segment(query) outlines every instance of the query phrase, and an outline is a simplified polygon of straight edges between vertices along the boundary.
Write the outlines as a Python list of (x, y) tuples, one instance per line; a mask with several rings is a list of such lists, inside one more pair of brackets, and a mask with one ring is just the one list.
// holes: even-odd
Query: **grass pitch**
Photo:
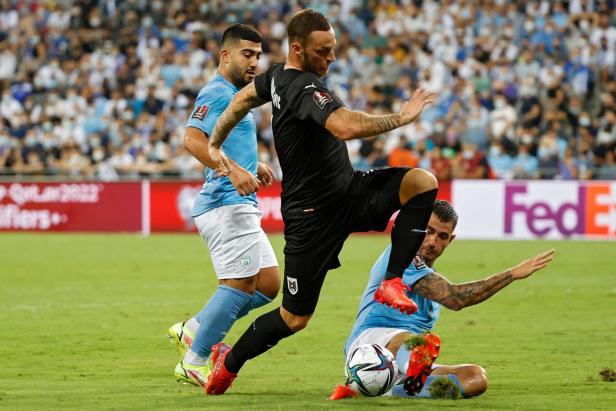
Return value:
[[(217, 286), (207, 251), (197, 235), (157, 235), (147, 238), (131, 235), (1, 234), (0, 247), (0, 409), (215, 409), (225, 410), (264, 409), (268, 410), (445, 408), (500, 409), (616, 409), (616, 383), (602, 381), (599, 371), (616, 366), (616, 242), (499, 242), (455, 241), (436, 267), (454, 282), (473, 280), (501, 270), (552, 246), (558, 249), (553, 265), (527, 280), (516, 282), (485, 303), (455, 313), (444, 309), (435, 331), (442, 337), (440, 364), (476, 363), (487, 369), (490, 387), (482, 397), (458, 401), (375, 398), (330, 402), (325, 399), (337, 383), (343, 382), (342, 346), (351, 326), (372, 263), (390, 240), (384, 236), (352, 236), (341, 254), (342, 268), (329, 273), (316, 314), (308, 328), (246, 365), (227, 395), (207, 398), (199, 388), (177, 384), (172, 374), (178, 355), (164, 337), (168, 326), (197, 312)], [(226, 340), (232, 344), (256, 315), (274, 306), (267, 306), (236, 323)], [(282, 263), (282, 237), (272, 236), (272, 241)]]

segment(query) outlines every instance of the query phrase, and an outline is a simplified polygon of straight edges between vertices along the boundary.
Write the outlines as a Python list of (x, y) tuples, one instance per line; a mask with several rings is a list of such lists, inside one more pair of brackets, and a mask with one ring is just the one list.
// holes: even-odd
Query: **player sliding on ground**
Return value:
[[(433, 265), (455, 238), (454, 230), (459, 216), (448, 202), (440, 200), (435, 203), (427, 228), (427, 234), (414, 261), (404, 272), (403, 281), (412, 291), (409, 296), (417, 303), (419, 310), (409, 317), (374, 303), (373, 295), (385, 273), (391, 247), (386, 249), (372, 267), (370, 279), (361, 301), (356, 321), (345, 345), (345, 358), (357, 347), (364, 344), (378, 344), (385, 347), (395, 355), (400, 379), (393, 389), (393, 395), (408, 397), (430, 397), (430, 384), (440, 378), (446, 377), (457, 386), (463, 397), (472, 397), (482, 394), (487, 388), (486, 372), (480, 366), (471, 364), (449, 366), (433, 364), (440, 351), (440, 338), (430, 332), (439, 316), (441, 305), (456, 311), (483, 302), (514, 281), (524, 279), (546, 266), (554, 256), (554, 249), (542, 253), (511, 268), (482, 280), (460, 284), (452, 284), (442, 275), (434, 271)], [(330, 399), (338, 399), (358, 395), (347, 386), (338, 386)]]
[(416, 89), (411, 99), (403, 104), (400, 113), (376, 116), (347, 109), (338, 97), (328, 89), (322, 79), (335, 59), (334, 51), (336, 44), (334, 30), (324, 15), (312, 10), (303, 10), (295, 15), (288, 24), (289, 51), (286, 64), (276, 64), (237, 94), (216, 125), (210, 140), (210, 157), (219, 160), (218, 173), (225, 174), (231, 170), (220, 146), (238, 121), (253, 108), (268, 102), (272, 102), (274, 142), (283, 173), (281, 206), (285, 229), (285, 274), (282, 306), (256, 319), (232, 348), (222, 342), (213, 348), (212, 359), (215, 363), (206, 388), (207, 394), (222, 394), (227, 390), (245, 362), (265, 352), (282, 340), (305, 328), (316, 308), (322, 284), (328, 271), (340, 266), (338, 255), (347, 237), (353, 232), (385, 229), (392, 214), (399, 209), (392, 235), (392, 248), (383, 280), (374, 295), (375, 299), (409, 314), (417, 310), (400, 277), (412, 261), (425, 235), (425, 230), (437, 192), (437, 180), (430, 172), (420, 169), (396, 168), (377, 170), (366, 173), (353, 170), (344, 140), (361, 138), (380, 134), (410, 123), (419, 117), (424, 107), (435, 100), (435, 94)]

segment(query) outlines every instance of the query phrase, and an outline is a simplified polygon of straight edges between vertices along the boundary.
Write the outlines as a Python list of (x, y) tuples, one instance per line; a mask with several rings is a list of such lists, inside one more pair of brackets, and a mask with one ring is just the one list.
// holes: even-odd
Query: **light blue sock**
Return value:
[(259, 291), (256, 290), (249, 303), (244, 306), (237, 316), (238, 319), (246, 315), (250, 311), (270, 303), (273, 300)]
[(208, 358), (211, 352), (211, 347), (222, 340), (228, 331), (238, 318), (238, 315), (242, 310), (251, 300), (252, 296), (249, 294), (231, 287), (221, 285), (201, 311), (195, 316), (200, 324), (194, 341), (191, 346), (191, 350), (203, 358)]
[(432, 398), (430, 391), (430, 386), (436, 381), (442, 378), (447, 378), (459, 388), (461, 396), (464, 397), (464, 392), (463, 387), (459, 380), (455, 374), (448, 374), (446, 375), (434, 375), (428, 376), (424, 385), (419, 393), (415, 395), (409, 395), (405, 390), (402, 383), (397, 384), (393, 387), (392, 394), (394, 396), (406, 398)]
[[(407, 394), (403, 387), (403, 384), (398, 384), (394, 386), (392, 395), (400, 397), (417, 398), (431, 398), (431, 395), (429, 391), (431, 384), (435, 381), (441, 378), (447, 378), (452, 382), (457, 385), (462, 396), (464, 395), (463, 387), (456, 375), (452, 374), (445, 375), (429, 375), (424, 385), (419, 393), (414, 396)], [(408, 347), (404, 344), (400, 346), (400, 347), (396, 355), (396, 361), (399, 371), (399, 375), (406, 375), (407, 370), (411, 353)]]
[(398, 368), (400, 375), (406, 375), (410, 358), (411, 352), (406, 344), (402, 344), (398, 350), (395, 358)]

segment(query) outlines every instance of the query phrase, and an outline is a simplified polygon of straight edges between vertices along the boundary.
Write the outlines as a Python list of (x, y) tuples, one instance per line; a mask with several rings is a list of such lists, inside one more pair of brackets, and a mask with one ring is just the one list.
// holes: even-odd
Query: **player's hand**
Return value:
[(240, 166), (235, 166), (227, 176), (237, 191), (241, 196), (246, 196), (252, 194), (258, 190), (259, 182), (256, 177)]
[(403, 113), (408, 113), (411, 118), (411, 122), (415, 120), (422, 112), (426, 105), (436, 102), (436, 94), (425, 90), (421, 88), (417, 88), (413, 93), (410, 100), (409, 100), (402, 104), (401, 111)]
[(210, 158), (215, 164), (215, 166), (211, 168), (216, 172), (217, 176), (227, 176), (231, 171), (231, 165), (223, 150), (219, 147), (214, 147), (209, 144), (208, 150)]
[(515, 280), (527, 278), (535, 272), (546, 267), (548, 263), (552, 260), (555, 254), (555, 249), (550, 249), (530, 259), (524, 261), (519, 264), (511, 269), (512, 280)]
[(261, 184), (266, 186), (270, 186), (274, 180), (274, 173), (271, 167), (265, 163), (259, 162), (257, 169), (257, 176)]

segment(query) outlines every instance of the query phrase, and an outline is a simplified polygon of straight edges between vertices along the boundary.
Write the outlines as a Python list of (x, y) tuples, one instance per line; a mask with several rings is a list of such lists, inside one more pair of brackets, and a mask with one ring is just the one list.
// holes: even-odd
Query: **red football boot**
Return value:
[(236, 373), (232, 373), (227, 370), (225, 366), (224, 361), (231, 349), (230, 345), (222, 343), (217, 343), (212, 348), (212, 354), (213, 368), (206, 385), (205, 390), (208, 395), (219, 395), (224, 394), (226, 390), (230, 387), (237, 375)]
[(424, 336), (426, 343), (427, 349), (433, 363), (438, 356), (440, 352), (440, 338), (437, 334), (428, 333)]
[(346, 398), (350, 398), (357, 397), (358, 393), (356, 392), (347, 385), (338, 385), (334, 390), (328, 399), (331, 400), (338, 400)]
[(403, 313), (410, 315), (417, 311), (417, 306), (405, 293), (411, 289), (403, 283), (401, 278), (394, 278), (389, 280), (383, 280), (374, 295), (374, 300), (380, 303), (398, 310)]
[(412, 348), (405, 380), (404, 383), (404, 388), (409, 395), (414, 395), (420, 392), (425, 382), (431, 371), (432, 366), (439, 354), (440, 350), (440, 338), (435, 334), (428, 333), (422, 336), (424, 340), (418, 339), (420, 343)]

